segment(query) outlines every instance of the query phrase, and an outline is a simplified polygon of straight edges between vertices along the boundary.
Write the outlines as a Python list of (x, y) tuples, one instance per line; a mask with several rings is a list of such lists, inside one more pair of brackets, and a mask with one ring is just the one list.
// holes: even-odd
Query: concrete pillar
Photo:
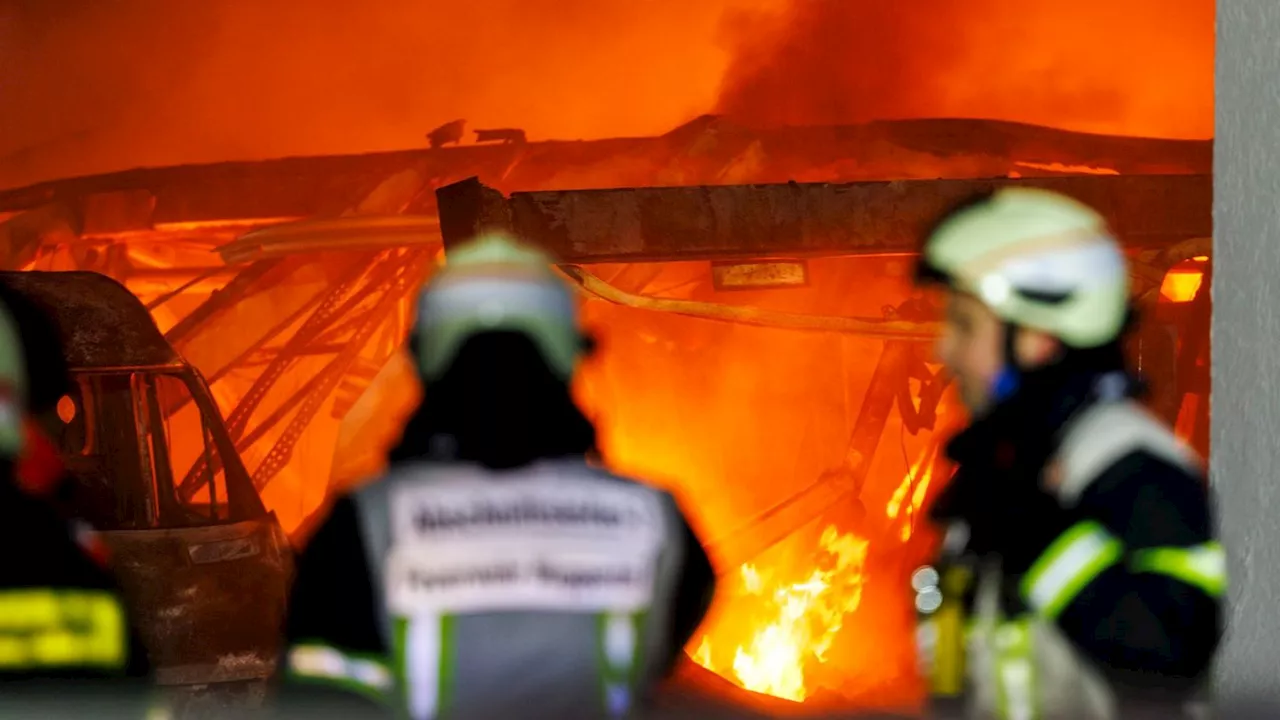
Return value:
[(1232, 577), (1228, 638), (1220, 658), (1217, 681), (1218, 718), (1280, 717), (1280, 3), (1276, 0), (1217, 0), (1216, 146), (1215, 151), (1215, 273), (1213, 289), (1212, 443), (1211, 476), (1217, 492), (1223, 538), (1229, 552)]

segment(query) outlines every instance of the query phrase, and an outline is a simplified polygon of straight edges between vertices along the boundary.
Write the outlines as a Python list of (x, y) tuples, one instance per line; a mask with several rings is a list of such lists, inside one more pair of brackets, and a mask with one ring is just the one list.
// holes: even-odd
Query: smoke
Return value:
[(721, 91), (718, 110), (755, 126), (835, 124), (886, 118), (937, 117), (985, 117), (1037, 123), (1093, 132), (1199, 138), (1213, 136), (1214, 0), (951, 0), (795, 0), (783, 12), (738, 14), (725, 29), (735, 53)]
[(441, 123), (465, 117), (469, 128), (518, 127), (534, 139), (660, 134), (711, 107), (730, 56), (715, 40), (724, 12), (761, 0), (381, 0), (199, 0), (0, 0), (0, 187), (50, 178), (149, 165), (407, 148), (425, 145), (424, 134)]
[(756, 125), (836, 123), (888, 117), (947, 116), (999, 117), (1089, 130), (1201, 138), (1212, 134), (1213, 0), (566, 0), (201, 0), (0, 0), (0, 187), (139, 166), (419, 147), (429, 129), (455, 118), (467, 118), (469, 127), (519, 127), (532, 139), (654, 135), (714, 108)]

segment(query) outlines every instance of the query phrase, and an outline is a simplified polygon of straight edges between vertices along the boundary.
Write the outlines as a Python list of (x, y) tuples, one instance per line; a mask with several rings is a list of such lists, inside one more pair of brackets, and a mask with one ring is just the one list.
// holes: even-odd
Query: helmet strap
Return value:
[(997, 403), (1003, 402), (1015, 394), (1021, 385), (1022, 373), (1016, 355), (1015, 348), (1018, 326), (1011, 322), (1005, 322), (1003, 347), (1004, 363), (1002, 368), (994, 379), (991, 390), (993, 401)]

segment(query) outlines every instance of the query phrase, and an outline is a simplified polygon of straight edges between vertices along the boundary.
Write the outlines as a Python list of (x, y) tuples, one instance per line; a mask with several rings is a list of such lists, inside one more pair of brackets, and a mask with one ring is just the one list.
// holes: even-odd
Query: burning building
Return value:
[(554, 253), (583, 292), (587, 322), (604, 350), (581, 377), (580, 396), (601, 427), (608, 462), (671, 488), (685, 501), (724, 580), (712, 616), (690, 647), (684, 684), (733, 695), (732, 686), (807, 706), (910, 707), (919, 701), (908, 576), (934, 548), (919, 511), (948, 479), (937, 445), (960, 417), (928, 355), (934, 311), (911, 290), (909, 270), (920, 229), (947, 204), (980, 189), (1013, 183), (1058, 189), (1094, 204), (1110, 216), (1136, 260), (1135, 290), (1143, 318), (1133, 355), (1153, 381), (1153, 404), (1203, 451), (1207, 450), (1207, 282), (1211, 268), (1211, 143), (1079, 134), (1024, 124), (971, 120), (919, 120), (758, 130), (706, 115), (656, 138), (516, 143), (173, 167), (62, 180), (0, 193), (0, 262), (9, 270), (92, 270), (116, 278), (145, 303), (168, 342), (202, 373), (225, 419), (227, 433), (267, 506), (299, 539), (327, 494), (372, 473), (417, 390), (398, 350), (411, 322), (414, 291), (449, 247), (482, 227), (501, 225)]

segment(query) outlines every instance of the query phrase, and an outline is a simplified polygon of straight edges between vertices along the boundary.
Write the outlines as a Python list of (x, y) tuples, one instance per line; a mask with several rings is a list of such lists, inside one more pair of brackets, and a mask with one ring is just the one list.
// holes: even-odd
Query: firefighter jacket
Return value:
[(0, 482), (0, 534), (7, 550), (0, 559), (0, 702), (0, 717), (44, 717), (140, 718), (161, 709), (152, 693), (149, 663), (110, 573), (93, 554), (95, 543), (85, 529), (67, 523), (51, 506), (27, 493), (11, 481)]
[(988, 554), (980, 570), (969, 637), (970, 716), (983, 719), (1090, 720), (1182, 716), (1201, 687), (1221, 634), (1221, 603), (1226, 583), (1225, 556), (1213, 533), (1207, 486), (1198, 461), (1161, 422), (1128, 397), (1093, 395), (1072, 407), (1036, 477), (1065, 520), (1056, 525), (1031, 513), (1030, 523), (1055, 527), (1046, 543), (1026, 542), (1028, 562), (1008, 566), (1018, 540), (990, 543), (1001, 551)]
[(707, 557), (669, 494), (593, 468), (580, 459), (541, 460), (514, 470), (493, 471), (474, 464), (415, 461), (394, 465), (388, 475), (337, 501), (300, 558), (287, 626), (286, 672), (277, 707), (286, 717), (529, 718), (597, 718), (630, 716), (648, 687), (671, 668), (705, 612), (714, 580)]

